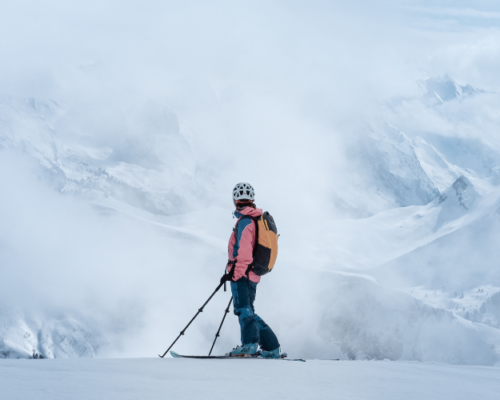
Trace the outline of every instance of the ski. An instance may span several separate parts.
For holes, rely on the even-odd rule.
[[[201,359],[228,359],[235,360],[240,359],[238,360],[247,359],[274,360],[293,361],[306,362],[306,360],[302,359],[290,359],[286,358],[274,359],[268,359],[257,356],[240,357],[222,356],[207,356],[185,355],[181,355],[173,351],[170,351],[170,355],[171,354],[173,358],[178,358]]]

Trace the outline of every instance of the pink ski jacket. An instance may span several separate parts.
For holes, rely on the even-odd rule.
[[[230,262],[236,260],[237,260],[234,273],[233,281],[236,281],[245,276],[249,265],[253,262],[253,248],[254,250],[256,232],[255,221],[249,218],[241,218],[246,215],[254,217],[260,217],[263,213],[261,209],[255,209],[248,206],[239,211],[235,211],[234,214],[238,219],[229,240],[228,251],[228,258]],[[259,283],[261,278],[250,270],[248,278],[253,282]],[[233,265],[228,263],[227,270],[229,272]]]

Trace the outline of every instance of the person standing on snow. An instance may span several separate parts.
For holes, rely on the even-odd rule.
[[[254,201],[255,196],[253,187],[247,183],[238,183],[233,190],[233,201],[236,208],[233,215],[238,219],[231,235],[228,248],[228,264],[226,268],[226,272],[221,279],[221,283],[230,281],[233,300],[234,314],[238,316],[241,330],[241,345],[232,350],[228,355],[233,356],[249,356],[259,354],[260,345],[260,356],[266,358],[280,358],[280,345],[276,336],[270,327],[255,313],[254,304],[257,286],[261,277],[254,273],[251,269],[253,262],[254,247],[256,243],[256,221],[250,217],[260,217],[263,213],[261,209],[256,208]]]

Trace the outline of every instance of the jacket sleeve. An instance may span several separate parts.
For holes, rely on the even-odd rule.
[[[239,221],[236,232],[236,238],[233,250],[233,259],[237,259],[233,280],[236,281],[245,276],[249,265],[253,262],[253,253],[255,238],[255,222],[249,218],[245,218]]]

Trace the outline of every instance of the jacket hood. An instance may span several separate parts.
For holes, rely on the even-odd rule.
[[[248,206],[241,210],[236,210],[234,211],[234,215],[235,217],[240,218],[245,215],[253,217],[258,217],[262,215],[263,213],[262,209],[250,207]]]

